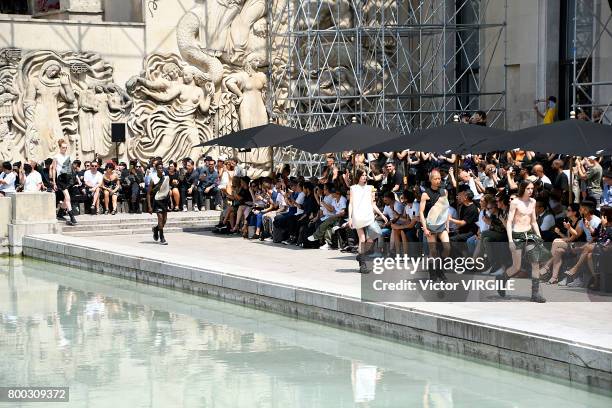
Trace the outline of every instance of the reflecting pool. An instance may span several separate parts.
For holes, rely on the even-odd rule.
[[[70,403],[26,403],[19,405],[2,402],[0,406],[55,407],[309,407],[422,407],[427,408],[612,407],[612,399],[560,381],[549,381],[474,362],[310,322],[165,289],[32,260],[0,258],[0,386],[66,386],[70,388]]]

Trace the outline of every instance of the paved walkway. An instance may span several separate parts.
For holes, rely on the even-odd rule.
[[[286,285],[327,292],[344,296],[361,297],[361,275],[357,273],[354,255],[334,251],[310,250],[276,244],[245,240],[235,236],[218,236],[208,232],[188,233],[189,232],[167,234],[168,247],[154,243],[150,235],[118,236],[106,239],[63,236],[46,236],[53,240],[69,244],[86,245],[112,253],[141,256],[187,266],[204,267],[209,270],[224,272]],[[512,299],[496,302],[467,302],[463,303],[423,302],[397,303],[402,306],[417,311],[449,317],[560,340],[612,350],[612,297],[589,296],[584,290],[543,285],[544,294],[550,300],[563,299],[571,301],[536,304]],[[525,285],[529,282],[522,282],[518,285]]]

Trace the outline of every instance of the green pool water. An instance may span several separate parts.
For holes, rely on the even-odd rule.
[[[0,406],[55,407],[334,407],[512,408],[612,407],[612,398],[560,381],[538,378],[381,339],[254,309],[38,261],[0,258],[0,386],[65,386],[70,388],[70,403],[0,403]]]

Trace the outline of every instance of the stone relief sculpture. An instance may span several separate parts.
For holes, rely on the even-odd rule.
[[[128,156],[147,161],[150,157],[159,156],[166,160],[179,160],[186,157],[198,159],[202,148],[194,148],[198,143],[211,138],[213,131],[210,124],[211,114],[211,104],[214,90],[213,85],[199,69],[189,66],[179,69],[180,59],[175,55],[168,56],[154,56],[148,60],[146,76],[130,79],[128,88],[135,101],[134,108],[128,120],[128,127],[133,136],[129,146]]]
[[[63,138],[71,142],[77,158],[83,153],[79,144],[80,137],[84,139],[86,146],[91,145],[97,136],[92,132],[96,129],[95,113],[89,106],[95,106],[91,94],[86,94],[95,90],[94,86],[110,83],[112,79],[113,68],[97,54],[72,52],[58,53],[50,51],[35,51],[26,53],[17,60],[13,58],[10,63],[16,72],[12,81],[17,98],[12,101],[14,144],[14,159],[21,158],[34,159],[40,161],[55,154],[57,147],[56,141]],[[107,123],[98,126],[110,128],[110,119],[106,119]],[[11,49],[11,56],[17,55],[17,50]],[[0,50],[0,55],[6,55],[6,50]],[[0,67],[0,73],[6,68]]]
[[[77,100],[72,87],[69,74],[62,66],[61,61],[52,59],[43,63],[37,78],[30,79],[23,104],[26,121],[26,157],[41,160],[47,157],[51,157],[55,152],[58,140],[64,137],[60,117],[60,102],[71,105]]]
[[[12,102],[17,99],[17,95],[8,82],[1,81],[0,84],[0,161],[11,161],[13,158],[13,146],[14,142],[11,127],[13,117],[12,110]]]
[[[231,62],[235,64],[242,64],[247,51],[250,47],[251,38],[256,41],[257,35],[253,33],[255,27],[255,23],[262,19],[266,13],[266,4],[267,0],[247,0],[240,12],[233,20],[231,26],[231,39],[232,43],[231,58]],[[257,29],[259,34],[266,31],[266,22],[264,18],[258,25]]]
[[[98,110],[98,101],[95,92],[95,86],[91,85],[89,87],[79,93],[79,98],[78,102],[79,106],[79,129],[81,137],[80,144],[83,152],[95,152],[95,142],[94,138],[95,132],[95,121],[94,117]]]
[[[311,29],[326,29],[337,26],[342,29],[351,28],[353,25],[353,15],[350,2],[349,0],[305,0],[301,2],[300,8],[302,11],[299,16],[298,29],[302,30]]]
[[[264,100],[263,93],[266,86],[267,79],[266,75],[255,70],[263,62],[263,57],[257,54],[251,54],[245,58],[244,71],[228,75],[224,81],[224,85],[227,90],[237,96],[236,103],[239,107],[239,116],[240,128],[243,129],[264,125],[268,123],[268,116]],[[249,163],[252,169],[252,175],[262,174],[271,163],[272,157],[272,149],[268,148],[255,149],[246,156],[245,162]]]

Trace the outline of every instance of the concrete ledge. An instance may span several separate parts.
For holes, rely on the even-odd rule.
[[[192,266],[172,264],[131,255],[110,253],[64,242],[52,242],[43,236],[28,236],[23,239],[23,252],[27,256],[92,271],[225,300],[340,326],[371,334],[384,336],[443,352],[475,359],[524,371],[529,373],[554,377],[607,390],[612,389],[612,350],[514,330],[388,304],[362,302],[356,298],[270,282]]]

